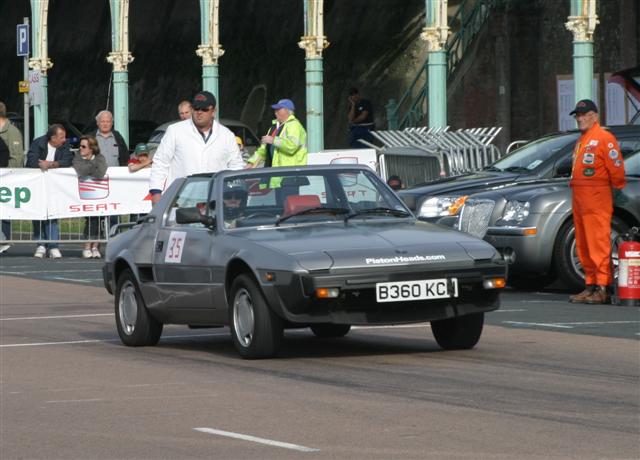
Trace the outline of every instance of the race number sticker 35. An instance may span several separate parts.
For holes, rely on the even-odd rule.
[[[184,245],[186,238],[186,232],[178,231],[172,231],[170,234],[166,252],[165,257],[165,263],[180,263],[181,261]]]

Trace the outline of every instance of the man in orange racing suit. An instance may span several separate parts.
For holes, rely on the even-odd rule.
[[[613,282],[610,267],[611,244],[610,237],[613,209],[612,188],[621,189],[626,185],[623,159],[616,139],[611,133],[600,126],[597,107],[593,101],[585,99],[579,101],[570,115],[574,115],[579,129],[582,133],[574,149],[572,175],[570,183],[573,194],[572,203],[577,253],[585,273],[585,291],[569,297],[571,302],[594,304],[601,304],[609,302],[606,287]]]

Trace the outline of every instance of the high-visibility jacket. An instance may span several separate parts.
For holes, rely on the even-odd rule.
[[[297,166],[306,165],[308,152],[306,142],[307,135],[305,129],[295,116],[291,114],[284,123],[284,125],[277,136],[274,137],[273,146],[273,150],[272,167]],[[248,162],[253,164],[260,160],[265,160],[267,153],[267,144],[262,144],[255,152]],[[278,120],[273,120],[272,124],[276,125]],[[269,132],[273,131],[270,128]]]

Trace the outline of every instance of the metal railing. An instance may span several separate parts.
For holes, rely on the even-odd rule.
[[[449,37],[446,44],[448,77],[452,77],[458,68],[466,51],[480,31],[498,0],[463,0],[452,17],[448,20],[448,26],[453,32]],[[417,126],[423,123],[426,117],[426,105],[428,93],[428,57],[399,101],[390,100],[387,106],[387,117],[390,129],[401,129],[411,126]],[[400,110],[404,111],[404,115],[400,116]]]
[[[445,176],[458,175],[480,170],[499,159],[502,155],[500,151],[492,142],[502,129],[498,127],[477,128],[452,131],[447,128],[410,128],[400,131],[375,131],[371,133],[384,147],[377,147],[380,174],[385,180],[391,175],[399,175],[407,186]]]

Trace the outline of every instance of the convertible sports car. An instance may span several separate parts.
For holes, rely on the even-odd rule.
[[[285,328],[309,327],[319,337],[343,337],[353,324],[392,324],[430,321],[435,340],[445,349],[473,348],[481,336],[485,312],[499,308],[499,291],[505,285],[506,263],[491,245],[470,235],[417,220],[396,195],[365,165],[258,169],[189,176],[175,181],[152,211],[131,228],[113,236],[108,243],[103,271],[106,289],[115,295],[116,328],[123,343],[132,347],[157,344],[164,324],[184,324],[193,327],[230,326],[233,343],[243,358],[271,357],[278,353]]]

